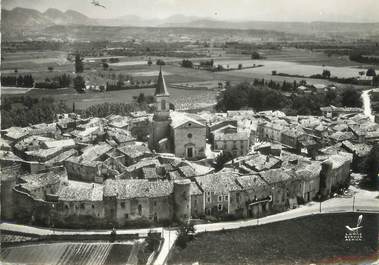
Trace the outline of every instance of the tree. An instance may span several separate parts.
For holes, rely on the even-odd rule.
[[[193,64],[192,61],[184,59],[183,58],[181,65],[182,67],[189,68],[193,68]]]
[[[223,151],[216,157],[214,167],[216,171],[219,171],[225,166],[223,165],[233,159],[233,155],[228,151]]]
[[[146,247],[149,253],[150,253],[158,249],[160,242],[160,234],[156,233],[149,232],[146,238],[146,239],[147,246]]]
[[[54,69],[52,66],[49,66],[48,69],[51,73]]]
[[[149,58],[147,63],[150,67],[152,65],[152,61],[151,58]]]
[[[360,95],[358,91],[353,88],[348,88],[344,90],[341,95],[342,99],[341,100],[342,105],[346,107],[361,107],[362,103],[360,99]]]
[[[195,231],[194,225],[191,223],[182,223],[179,227],[178,238],[177,236],[177,241],[176,241],[178,246],[183,249],[187,246],[188,242],[192,241],[194,237]]]
[[[322,77],[326,79],[329,79],[331,76],[331,72],[328,70],[324,69],[322,73]]]
[[[85,87],[85,82],[82,76],[78,75],[73,79],[74,89],[77,90],[79,92],[83,92],[83,91]]]
[[[376,74],[375,69],[371,68],[369,68],[366,73],[366,76],[371,76],[372,77],[376,76]]]
[[[162,59],[158,59],[156,62],[156,65],[160,65],[161,66],[166,64]]]
[[[84,69],[83,63],[82,61],[82,57],[81,59],[80,54],[76,54],[75,59],[75,72],[78,73],[82,73]]]
[[[103,62],[102,65],[103,69],[106,70],[109,68],[109,64],[105,62]]]
[[[272,75],[276,75],[277,73],[276,69],[275,71],[274,69],[272,72]]]
[[[251,56],[251,59],[261,59],[262,58],[260,54],[258,52],[254,51]]]
[[[241,70],[243,66],[242,64],[238,64],[238,69]]]

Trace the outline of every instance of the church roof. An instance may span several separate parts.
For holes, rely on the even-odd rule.
[[[169,96],[169,95],[165,81],[164,77],[162,73],[161,69],[160,69],[155,92],[154,96]]]

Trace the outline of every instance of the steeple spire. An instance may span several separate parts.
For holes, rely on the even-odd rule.
[[[163,76],[161,67],[160,65],[160,69],[158,77],[157,84],[154,96],[169,96],[169,95],[165,81],[164,76]]]

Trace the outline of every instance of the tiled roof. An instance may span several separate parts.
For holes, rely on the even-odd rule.
[[[273,156],[260,154],[256,154],[244,162],[244,164],[250,168],[260,171],[274,167],[275,165],[281,161],[279,158]]]
[[[201,195],[202,193],[202,192],[199,187],[195,182],[191,182],[191,195]]]
[[[249,140],[250,135],[246,132],[226,133],[221,133],[219,132],[214,134],[214,140],[217,141],[236,141],[245,140],[245,141]]]
[[[128,172],[132,172],[138,169],[146,167],[158,167],[160,164],[159,160],[155,158],[145,158],[136,163],[132,165],[127,167],[126,169]]]
[[[130,158],[137,158],[142,156],[145,154],[151,154],[151,153],[150,149],[146,146],[142,145],[125,145],[127,146],[119,147],[118,150],[120,151]]]
[[[227,172],[217,172],[219,173],[208,174],[203,176],[195,177],[196,181],[203,191],[208,192],[221,193],[223,194],[232,191],[238,191],[243,189],[237,184],[236,179],[238,175],[237,173]]]
[[[252,189],[255,190],[263,188],[268,188],[269,186],[266,182],[261,179],[258,175],[244,175],[246,176],[241,176],[237,177],[237,179],[238,183],[242,186],[244,190]]]
[[[57,167],[47,172],[35,174],[28,174],[20,177],[20,179],[23,183],[20,184],[22,188],[23,188],[30,191],[36,189],[49,185],[56,184],[62,181],[67,179],[67,173],[64,167]]]
[[[113,147],[106,143],[102,143],[102,144],[95,145],[91,145],[82,150],[83,154],[81,156],[83,160],[92,161],[96,160],[97,159],[112,149],[112,148]]]
[[[292,179],[292,177],[282,169],[272,169],[260,173],[260,175],[264,181],[271,185],[272,184],[283,182],[286,182]]]
[[[188,178],[196,176],[196,173],[194,169],[190,166],[182,166],[178,168],[179,171],[183,177]]]
[[[170,125],[171,125],[172,128],[176,128],[188,122],[190,122],[197,125],[198,126],[205,127],[205,124],[198,120],[202,120],[201,116],[197,119],[195,115],[187,115],[187,113],[181,112],[176,112],[174,111],[170,113],[171,120],[172,120]]]
[[[147,198],[152,198],[168,196],[173,192],[173,183],[168,181],[151,181],[140,179],[118,180],[113,180],[109,179],[105,181],[104,192],[104,196],[107,197],[115,196],[119,199]]]
[[[74,181],[68,181],[60,186],[59,191],[58,189],[57,195],[59,196],[59,200],[64,201],[103,201],[103,185],[94,183],[89,183]]]

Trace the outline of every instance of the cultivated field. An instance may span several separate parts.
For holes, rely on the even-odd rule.
[[[53,97],[58,102],[61,100],[65,102],[67,106],[71,107],[74,102],[77,109],[85,109],[93,105],[105,103],[129,103],[133,101],[133,97],[143,93],[146,95],[154,95],[154,88],[143,88],[141,89],[136,89],[112,91],[102,93],[92,92],[79,94],[73,89],[59,89],[55,90],[39,89],[34,89],[23,95],[28,95],[32,97]],[[169,88],[170,98],[170,102],[172,102],[177,110],[192,108],[200,108],[215,104],[216,102],[216,92],[211,90],[188,90]]]
[[[202,264],[260,264],[264,265],[271,264],[286,264],[290,265],[297,264],[354,264],[364,260],[378,258],[378,214],[364,214],[361,232],[363,237],[362,241],[351,242],[345,240],[346,225],[355,225],[359,214],[341,213],[307,217],[254,227],[235,230],[202,233],[196,236],[195,240],[189,243],[184,250],[175,249],[168,264],[191,264],[195,262]]]
[[[263,64],[263,67],[223,72],[213,72],[180,67],[181,58],[161,58],[168,63],[163,67],[166,81],[168,85],[172,103],[174,103],[177,109],[200,108],[215,104],[216,91],[195,89],[191,90],[183,89],[179,86],[170,87],[171,84],[197,88],[203,84],[216,84],[227,81],[234,83],[245,81],[251,81],[256,78],[268,80],[293,82],[295,80],[299,82],[304,79],[311,84],[330,84],[328,80],[277,76],[272,75],[273,69],[279,73],[306,75],[321,74],[325,68],[331,71],[332,76],[347,77],[357,76],[361,69],[355,68],[360,64],[336,64],[336,57],[328,57],[323,53],[297,49],[285,48],[281,50],[265,50],[259,51],[267,58],[263,60],[251,60],[248,55],[240,55],[230,54],[216,59],[215,64],[229,65],[229,67],[236,68],[241,63],[244,67]],[[45,51],[47,52],[19,52],[3,54],[2,69],[2,74],[13,75],[31,73],[36,81],[42,82],[47,78],[51,79],[64,73],[73,76],[74,63],[66,60],[67,56],[66,52]],[[153,65],[147,65],[148,56],[136,56],[132,57],[114,56],[119,58],[119,63],[109,64],[109,70],[103,70],[101,59],[107,59],[111,57],[103,57],[85,58],[85,70],[83,75],[86,80],[100,80],[104,82],[116,82],[119,75],[132,77],[134,81],[155,81],[160,67],[154,64],[157,57],[152,58]],[[127,103],[140,93],[147,95],[153,94],[153,89],[144,89],[117,91],[102,93],[90,92],[92,93],[79,94],[71,88],[54,90],[14,88],[2,88],[2,95],[9,95],[22,94],[36,97],[53,96],[57,101],[62,100],[70,107],[74,101],[77,109],[84,109],[92,105],[106,102],[113,103]],[[194,58],[193,61],[199,61],[201,58]],[[54,68],[49,70],[49,66]],[[13,71],[17,69],[17,74]]]
[[[64,265],[111,265],[126,264],[129,257],[132,246],[132,243],[128,244],[95,243],[52,243],[50,244],[45,244],[3,248],[1,251],[1,260],[2,264],[12,263],[15,264],[47,264],[51,265],[55,264]]]

